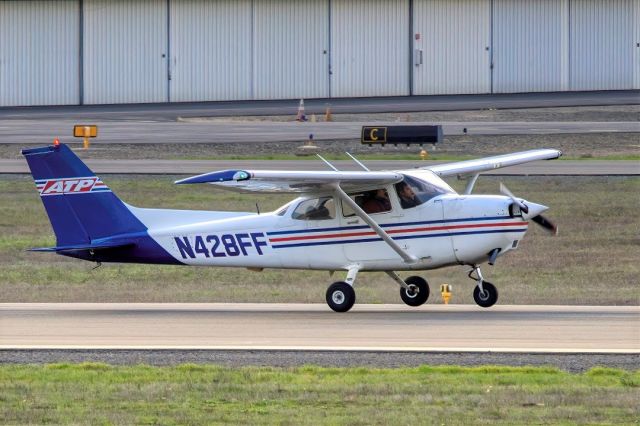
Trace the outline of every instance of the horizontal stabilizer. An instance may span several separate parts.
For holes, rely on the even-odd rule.
[[[100,250],[133,246],[134,244],[130,242],[104,242],[96,244],[88,244],[72,245],[52,247],[48,247],[36,248],[28,249],[28,251],[43,252],[54,252],[58,253],[63,252],[68,252],[90,250]]]

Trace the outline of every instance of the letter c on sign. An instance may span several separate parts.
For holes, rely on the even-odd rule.
[[[379,129],[375,128],[370,131],[370,139],[374,141],[377,141],[378,139],[377,133]]]

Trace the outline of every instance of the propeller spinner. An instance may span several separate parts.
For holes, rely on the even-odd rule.
[[[530,202],[527,203],[523,200],[516,198],[514,194],[502,183],[500,183],[500,192],[505,195],[511,198],[515,204],[519,206],[521,211],[523,214],[523,218],[527,220],[530,219],[539,225],[548,232],[556,236],[558,232],[558,226],[541,214],[543,211],[548,210],[548,207],[543,205]]]

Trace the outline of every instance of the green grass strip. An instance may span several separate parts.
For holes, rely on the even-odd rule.
[[[170,367],[134,366],[114,366],[96,363],[77,364],[23,365],[0,365],[0,414],[5,424],[53,423],[60,424],[216,424],[224,423],[261,424],[540,424],[634,424],[640,416],[640,371],[632,372],[602,368],[593,369],[583,374],[572,374],[550,367],[461,367],[453,366],[386,369],[362,368],[325,368],[310,366],[294,368],[251,367],[233,368],[211,365],[188,364]]]

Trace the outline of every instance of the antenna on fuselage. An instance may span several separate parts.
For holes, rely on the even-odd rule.
[[[368,168],[354,156],[349,153],[350,152],[345,152],[348,156],[362,168],[366,171],[370,171],[370,169]]]
[[[335,171],[339,171],[338,168],[337,168],[319,154],[316,154],[318,158],[319,158],[326,164]]]

